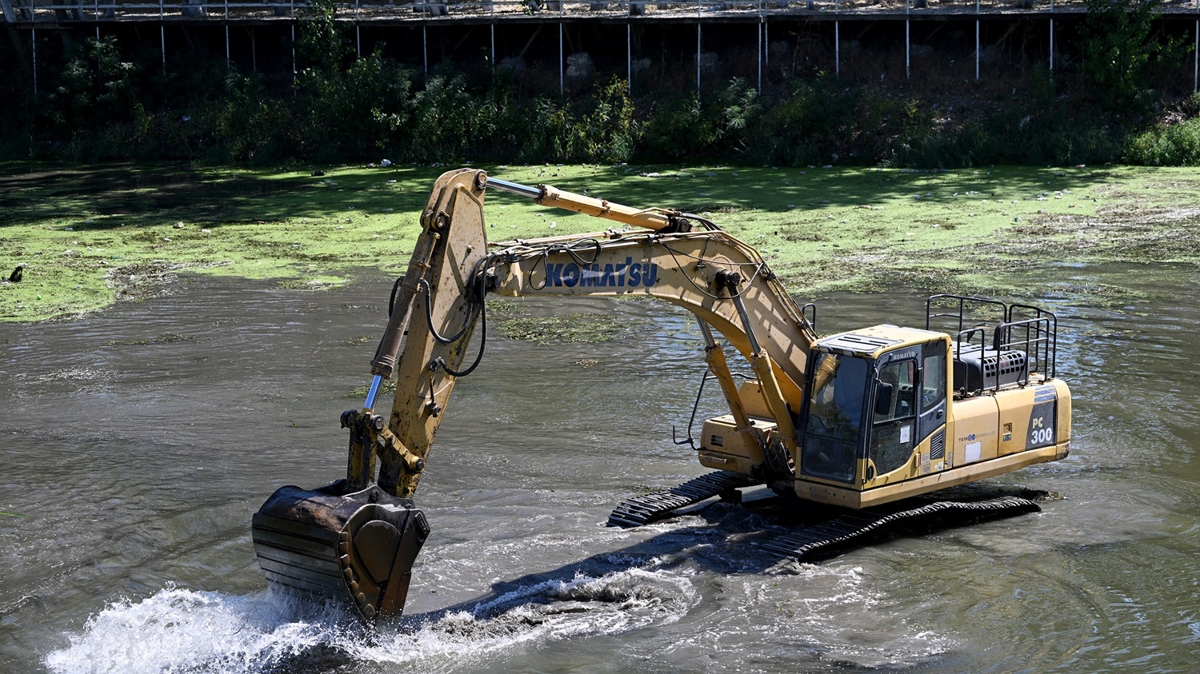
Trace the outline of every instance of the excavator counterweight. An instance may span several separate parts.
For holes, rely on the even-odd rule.
[[[261,568],[271,586],[343,603],[367,622],[402,613],[417,554],[431,531],[423,513],[412,501],[457,378],[475,371],[487,346],[485,295],[564,297],[652,296],[690,311],[699,323],[709,375],[717,380],[729,412],[706,420],[698,442],[689,429],[687,440],[702,465],[718,470],[667,490],[628,499],[611,513],[610,526],[638,526],[714,496],[738,502],[741,488],[767,484],[794,513],[821,516],[766,548],[796,558],[877,532],[897,522],[957,513],[970,518],[1006,516],[1039,508],[1025,496],[946,496],[945,489],[1067,456],[1071,430],[1071,393],[1055,372],[1057,318],[1037,307],[952,295],[929,298],[924,329],[879,325],[821,338],[758,251],[698,215],[662,208],[638,209],[544,185],[531,186],[490,178],[482,171],[461,168],[438,177],[421,217],[421,226],[407,270],[392,289],[388,323],[371,363],[372,381],[364,405],[340,416],[349,433],[346,478],[313,490],[290,486],[276,490],[253,517],[252,534]],[[488,243],[483,199],[488,187],[624,225],[601,233]],[[375,413],[381,382],[395,377],[396,391],[389,416]],[[725,348],[738,352],[751,371],[738,385]],[[468,365],[468,347],[478,326],[481,338]]]

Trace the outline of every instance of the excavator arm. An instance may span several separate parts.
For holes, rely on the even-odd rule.
[[[473,371],[486,349],[486,295],[529,296],[586,296],[649,295],[682,307],[695,314],[704,337],[707,363],[719,381],[758,480],[787,477],[798,458],[794,420],[799,411],[809,350],[815,345],[816,334],[758,252],[698,216],[662,209],[640,210],[546,186],[527,186],[490,178],[481,170],[456,170],[439,176],[421,217],[421,228],[408,269],[394,288],[389,306],[389,322],[371,365],[373,379],[362,409],[344,412],[341,425],[350,429],[347,478],[313,491],[287,486],[275,492],[254,517],[253,535],[261,566],[271,585],[350,602],[365,619],[401,613],[414,559],[430,528],[412,500],[457,378]],[[490,186],[540,203],[614,221],[630,227],[593,234],[487,244],[483,197]],[[759,383],[757,390],[776,425],[769,433],[755,428],[714,333],[718,333],[748,361]],[[375,412],[382,380],[395,376],[396,392],[388,419]],[[467,366],[468,348],[477,325],[482,329],[477,352]]]
[[[379,486],[400,497],[411,497],[465,356],[465,348],[477,320],[485,314],[485,293],[511,296],[584,296],[651,295],[694,313],[705,337],[708,360],[743,434],[755,434],[713,331],[719,333],[748,360],[777,426],[773,437],[746,438],[756,469],[767,473],[771,447],[782,447],[787,457],[775,457],[776,473],[797,453],[793,419],[799,410],[808,353],[817,336],[758,252],[698,217],[665,210],[642,211],[546,186],[530,187],[489,178],[481,171],[446,174],[425,211],[423,235],[431,240],[432,256],[419,248],[408,268],[427,271],[413,283],[415,292],[398,291],[407,306],[396,306],[373,367],[391,362],[391,345],[399,343],[396,332],[407,332],[395,369],[397,390],[389,423],[375,434],[381,460]],[[593,234],[503,242],[484,248],[483,192],[490,186],[562,208],[639,227]],[[358,463],[364,483],[369,481],[369,465]],[[707,226],[693,230],[693,222]]]

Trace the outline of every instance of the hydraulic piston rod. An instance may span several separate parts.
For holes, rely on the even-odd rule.
[[[642,210],[579,194],[563,191],[548,185],[529,186],[488,176],[485,184],[507,192],[532,199],[540,205],[555,207],[592,216],[611,220],[656,231],[663,230],[677,223],[680,214],[676,211],[659,209]]]

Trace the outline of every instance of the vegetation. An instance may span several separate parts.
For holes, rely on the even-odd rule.
[[[1165,38],[1154,36],[1152,22],[1157,16],[1161,0],[1086,0],[1088,13],[1083,32],[1084,70],[1101,95],[1096,100],[1107,109],[1129,113],[1143,112],[1153,105],[1155,93],[1151,76],[1153,70],[1176,63],[1184,52],[1182,37]]]
[[[1195,106],[1183,105],[1168,85],[1191,45],[1153,28],[1159,0],[1089,0],[1089,17],[1068,41],[1082,46],[1080,59],[1062,58],[1052,80],[1042,62],[1019,80],[965,86],[957,80],[919,86],[834,76],[818,70],[795,69],[760,92],[740,77],[720,83],[701,100],[677,86],[647,86],[632,98],[623,78],[599,76],[560,99],[557,84],[548,91],[533,85],[541,76],[442,64],[425,75],[385,58],[380,50],[357,56],[330,0],[311,1],[297,40],[302,61],[295,82],[229,70],[224,59],[161,64],[122,47],[114,36],[74,43],[65,50],[61,69],[43,68],[43,78],[52,82],[32,101],[13,77],[0,85],[0,111],[9,122],[0,132],[0,158],[84,161],[186,159],[206,164],[268,166],[299,162],[380,161],[450,164],[466,160],[504,162],[601,163],[685,160],[779,166],[840,165],[945,168],[1007,163],[1038,165],[1119,162],[1194,164]]]
[[[902,286],[919,291],[1022,295],[1025,285],[1045,287],[1034,270],[1054,261],[1200,263],[1200,179],[1194,169],[1111,167],[1048,168],[992,167],[943,171],[870,168],[750,168],[715,165],[539,165],[481,165],[490,174],[527,184],[548,183],[638,206],[671,206],[705,215],[737,237],[756,246],[793,291],[805,296],[829,290],[863,290]],[[270,280],[289,288],[318,290],[353,279],[365,270],[397,275],[406,267],[430,185],[444,167],[322,167],[326,175],[313,177],[311,169],[181,169],[176,165],[112,165],[52,168],[42,163],[0,163],[0,269],[5,277],[19,261],[28,264],[22,282],[0,285],[0,321],[30,321],[75,313],[169,291],[185,272]],[[490,241],[598,231],[613,224],[542,207],[496,192],[488,194],[487,230]],[[569,339],[569,335],[535,333],[502,304],[492,303],[492,316],[510,332],[534,339]],[[1116,301],[1104,287],[1063,287],[1077,301]]]
[[[1200,92],[1183,102],[1174,114],[1168,116],[1168,120],[1133,137],[1130,142],[1125,155],[1133,162],[1144,165],[1167,166],[1200,166]]]
[[[997,265],[1022,267],[1049,257],[1048,246],[1082,260],[1198,262],[1195,172],[1106,167],[1118,160],[1153,166],[1200,165],[1200,96],[1174,94],[1164,83],[1189,46],[1151,29],[1158,0],[1093,0],[1081,37],[1083,61],[1060,63],[1053,78],[1040,66],[1015,87],[946,85],[920,88],[797,70],[760,91],[735,77],[698,96],[665,86],[632,97],[623,78],[600,77],[565,96],[529,84],[539,78],[440,66],[425,76],[384,57],[381,49],[359,57],[337,23],[332,2],[315,0],[299,34],[303,61],[294,83],[229,70],[224,60],[166,63],[128,51],[112,36],[70,44],[35,100],[19,76],[0,79],[0,158],[16,158],[0,164],[0,265],[29,264],[24,281],[1,287],[0,320],[39,320],[166,292],[184,271],[276,280],[289,288],[317,289],[344,282],[362,267],[396,271],[406,263],[428,187],[444,166],[473,162],[504,178],[602,194],[633,205],[674,206],[709,216],[762,250],[776,271],[800,292],[906,284],[924,290],[997,291],[987,271]],[[487,214],[492,240],[592,231],[603,225],[581,216],[551,213],[502,199]],[[136,161],[82,166],[79,162]]]
[[[531,341],[541,344],[558,343],[600,343],[610,341],[637,326],[638,322],[604,314],[576,312],[543,317],[532,316],[523,314],[503,317],[496,326],[499,331],[510,338]]]

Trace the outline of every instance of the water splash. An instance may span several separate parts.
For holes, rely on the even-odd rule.
[[[200,592],[168,587],[141,601],[124,600],[112,604],[89,619],[81,635],[69,635],[69,647],[49,654],[43,663],[54,672],[202,672],[265,671],[321,645],[341,642],[354,627],[333,610],[299,606],[286,598],[269,592],[246,596],[231,596],[216,592]]]
[[[689,578],[674,573],[634,568],[596,576],[581,574],[569,579],[550,579],[526,583],[469,606],[404,618],[375,632],[363,629],[336,608],[307,606],[273,593],[237,596],[168,587],[141,601],[118,601],[90,618],[80,635],[68,635],[69,646],[45,656],[44,665],[53,672],[255,672],[334,669],[349,663],[389,664],[429,672],[458,671],[499,657],[522,645],[621,632],[649,625],[676,622],[699,600]]]

